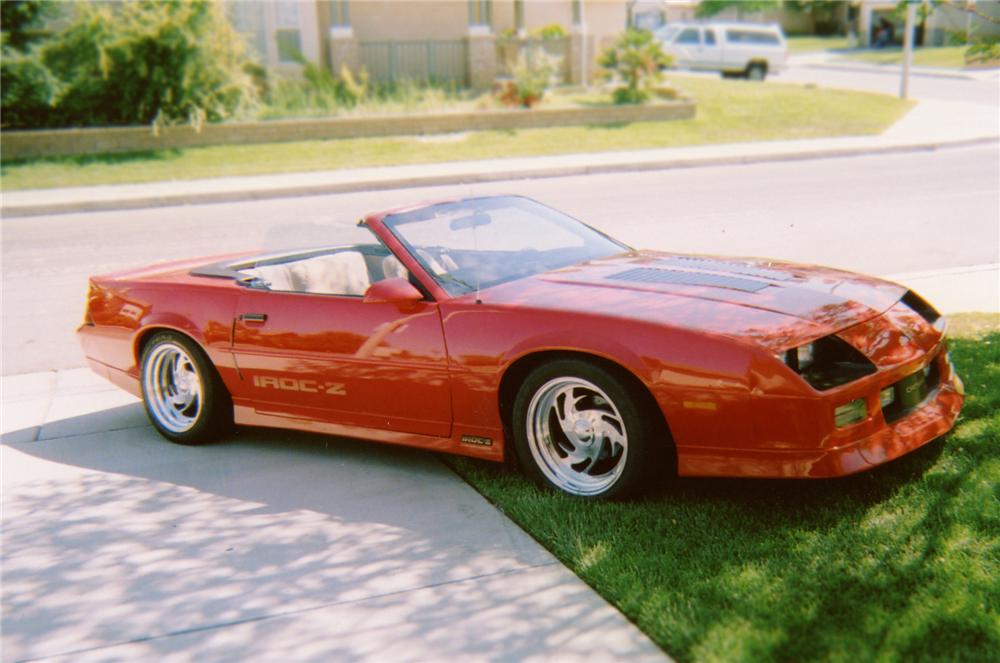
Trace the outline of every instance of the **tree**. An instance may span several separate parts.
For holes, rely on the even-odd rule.
[[[629,28],[618,40],[615,44],[600,56],[598,64],[607,71],[607,75],[619,77],[626,84],[614,90],[614,99],[616,103],[641,103],[649,98],[649,88],[660,79],[660,70],[670,64],[670,58],[662,51],[660,43],[650,32]]]
[[[193,123],[227,119],[254,102],[256,91],[247,68],[244,41],[227,20],[220,4],[206,0],[145,0],[137,2],[80,4],[75,6],[75,17],[67,28],[34,47],[30,58],[4,63],[3,121],[6,126],[25,127]],[[21,95],[8,95],[8,87]]]
[[[0,115],[5,126],[39,126],[48,123],[51,115],[51,103],[58,89],[58,83],[42,62],[35,46],[49,34],[43,28],[46,20],[56,15],[62,7],[54,2],[35,0],[3,0],[0,4],[0,29],[2,33],[2,61],[0,67]]]
[[[838,30],[837,11],[843,4],[842,0],[787,0],[783,3],[783,7],[792,11],[797,11],[809,15],[812,20],[814,34],[821,35],[834,35]]]
[[[2,41],[5,54],[11,50],[24,53],[34,43],[45,37],[47,33],[42,28],[46,20],[58,14],[62,6],[50,0],[3,0],[0,4],[0,30],[2,30]]]
[[[780,8],[781,3],[780,0],[702,0],[698,5],[695,13],[698,18],[705,18],[714,16],[727,10],[735,8],[740,18],[746,13],[752,13],[760,11],[773,10]]]

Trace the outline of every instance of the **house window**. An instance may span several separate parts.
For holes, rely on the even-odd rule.
[[[302,50],[301,37],[299,26],[298,3],[293,0],[283,0],[275,3],[275,19],[276,25],[275,36],[279,62],[286,63],[293,63],[298,61],[301,57]]]
[[[572,0],[572,20],[574,25],[581,25],[583,16],[582,4],[582,0]]]
[[[349,0],[330,0],[329,4],[330,8],[330,22],[331,26],[350,26],[349,9]]]
[[[469,0],[469,26],[487,26],[491,24],[491,0]]]

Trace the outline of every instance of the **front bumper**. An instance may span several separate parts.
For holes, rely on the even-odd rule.
[[[870,469],[904,455],[951,431],[964,403],[964,385],[956,373],[950,369],[945,378],[923,402],[900,418],[887,424],[879,413],[880,423],[859,428],[859,436],[842,435],[833,446],[817,449],[734,449],[678,448],[678,473],[684,476],[715,476],[773,478],[829,478],[846,476]]]

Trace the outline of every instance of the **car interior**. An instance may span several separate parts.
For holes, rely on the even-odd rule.
[[[233,266],[242,276],[260,280],[256,285],[275,291],[333,295],[363,296],[372,284],[387,278],[399,277],[407,278],[408,272],[399,260],[381,247],[357,245],[270,258],[246,265]]]

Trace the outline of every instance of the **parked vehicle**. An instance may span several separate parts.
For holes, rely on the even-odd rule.
[[[445,201],[372,214],[351,230],[332,244],[278,253],[235,255],[180,262],[92,278],[84,324],[78,333],[92,369],[143,400],[154,428],[171,441],[193,445],[219,438],[235,423],[323,432],[501,461],[513,455],[537,481],[575,495],[596,498],[620,497],[671,476],[832,477],[852,474],[900,457],[952,429],[963,403],[963,387],[948,356],[944,318],[911,290],[886,281],[826,268],[771,261],[637,251],[555,210],[517,195]]]
[[[706,23],[674,23],[663,27],[656,34],[665,53],[672,56],[677,67],[703,71],[717,71],[726,76],[743,76],[751,80],[764,80],[768,74],[778,72],[785,68],[787,56],[787,44],[781,27],[776,24],[758,24],[710,22]]]

